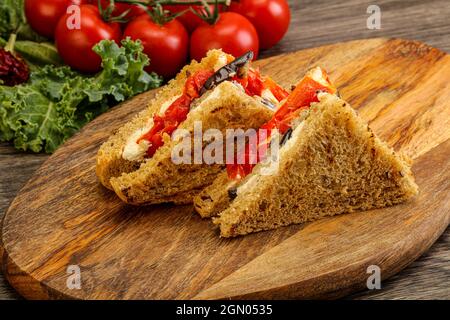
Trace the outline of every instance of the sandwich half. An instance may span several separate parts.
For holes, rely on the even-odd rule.
[[[180,143],[185,143],[185,140],[175,134],[180,131],[191,137],[193,147],[195,145],[194,136],[196,126],[203,132],[209,129],[216,129],[223,133],[228,129],[238,128],[242,129],[257,128],[272,116],[276,104],[289,94],[268,77],[262,77],[258,71],[250,67],[251,53],[235,58],[218,50],[212,50],[200,63],[194,62],[184,68],[176,78],[163,88],[147,109],[121,128],[102,145],[98,153],[96,172],[101,183],[106,187],[114,190],[123,201],[134,205],[173,202],[178,204],[191,203],[194,195],[212,182],[217,174],[225,167],[223,163],[209,164],[195,162],[194,154],[190,163],[179,163],[173,160],[174,150]]]
[[[277,157],[275,166],[262,159],[255,164],[229,164],[226,172],[219,175],[214,182],[194,198],[194,205],[198,213],[203,217],[213,217],[213,222],[219,226],[221,237],[232,237],[292,224],[296,224],[344,213],[394,205],[407,200],[418,192],[410,167],[410,160],[406,157],[395,153],[393,149],[379,139],[368,126],[347,103],[336,95],[336,91],[323,70],[317,68],[309,72],[278,110],[270,121],[261,127],[273,129],[268,133],[266,159],[277,143]],[[262,145],[261,139],[257,142]]]

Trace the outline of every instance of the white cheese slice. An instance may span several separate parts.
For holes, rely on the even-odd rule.
[[[148,141],[142,140],[138,145],[137,140],[150,130],[153,126],[153,118],[147,124],[147,125],[135,131],[128,139],[125,145],[124,149],[122,153],[122,158],[126,160],[133,161],[139,161],[143,160],[148,149],[150,145]]]
[[[329,87],[328,86],[330,85],[328,81],[323,77],[323,71],[320,67],[316,67],[310,71],[309,74],[313,80],[321,84],[321,85]]]
[[[168,108],[179,98],[181,97],[181,93],[180,95],[175,96],[172,98],[163,103],[159,111],[159,115],[163,115]]]
[[[123,151],[122,156],[125,160],[134,161],[142,161],[150,145],[149,141],[142,140],[138,145],[137,140],[150,130],[153,126],[153,119],[151,118],[147,124],[143,127],[136,130],[128,139],[126,143]],[[162,104],[158,113],[159,115],[163,115],[167,109],[171,106],[174,101],[178,99],[182,95],[180,94],[167,101]]]
[[[268,100],[274,104],[276,107],[279,102],[273,94],[271,90],[269,89],[264,89],[261,94],[261,97]]]

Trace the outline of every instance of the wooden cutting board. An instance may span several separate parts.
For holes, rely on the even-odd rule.
[[[398,272],[428,249],[450,223],[450,56],[419,42],[394,39],[370,39],[337,44],[275,57],[256,62],[263,71],[287,86],[296,82],[308,68],[319,65],[327,69],[343,96],[366,119],[377,134],[395,148],[408,154],[415,160],[413,168],[421,193],[411,202],[385,209],[350,214],[233,239],[221,239],[209,220],[200,220],[191,206],[165,206],[131,207],[120,202],[113,193],[101,187],[94,174],[95,158],[98,147],[117,128],[145,106],[154,93],[145,93],[97,118],[57,151],[36,173],[15,199],[4,217],[1,239],[3,247],[2,262],[4,274],[15,289],[26,298],[149,299],[294,298],[338,297],[366,287],[368,265],[378,265],[381,269],[381,278],[385,279]],[[81,289],[71,289],[67,287],[69,265],[79,266],[81,273]]]

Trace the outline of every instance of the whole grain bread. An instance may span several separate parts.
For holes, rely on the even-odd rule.
[[[143,161],[133,161],[125,160],[122,156],[123,149],[128,137],[140,128],[142,128],[153,115],[160,110],[161,107],[165,102],[182,93],[183,88],[188,75],[200,70],[213,69],[219,61],[219,59],[225,55],[228,59],[232,57],[224,53],[220,50],[212,50],[199,62],[194,60],[188,65],[183,68],[174,79],[170,81],[167,85],[160,89],[154,99],[150,102],[148,107],[139,113],[130,121],[117,130],[100,148],[97,155],[96,166],[96,173],[99,180],[105,187],[112,189],[110,182],[110,178],[119,176],[123,173],[127,173],[137,170]]]
[[[224,172],[219,173],[217,177],[212,184],[206,187],[199,193],[194,197],[193,201],[194,207],[198,214],[203,218],[207,218],[216,216],[223,211],[230,205],[231,201],[230,193],[235,191],[241,181],[235,180],[231,180],[228,178],[228,174],[226,170],[222,171]]]
[[[173,202],[179,204],[192,203],[193,197],[205,187],[211,183],[214,179],[224,168],[224,164],[208,164],[204,163],[194,164],[175,164],[172,158],[172,151],[181,141],[165,135],[164,139],[165,144],[157,150],[153,157],[143,162],[137,170],[110,178],[111,185],[118,196],[124,201],[131,204],[153,204],[167,202]],[[203,132],[209,129],[218,129],[224,137],[227,129],[242,129],[257,128],[271,118],[273,111],[258,100],[245,94],[242,88],[226,80],[198,101],[198,106],[191,110],[186,120],[180,124],[179,129],[188,131],[192,147],[194,143],[194,123],[201,123]],[[207,145],[210,141],[202,141],[202,148]],[[226,152],[224,143],[223,155]]]
[[[221,213],[212,221],[219,226],[222,237],[232,237],[293,224],[301,223],[339,214],[389,206],[404,202],[419,192],[410,168],[410,159],[397,153],[374,134],[368,126],[346,102],[334,95],[324,94],[320,96],[320,102],[312,105],[308,116],[293,132],[292,136],[280,150],[278,171],[272,175],[262,175],[263,164],[259,164],[254,168],[253,172],[242,181],[234,185],[227,181],[225,173],[219,176],[213,183],[195,198],[195,208],[203,216],[213,216]],[[226,189],[236,188],[236,196],[232,201]]]

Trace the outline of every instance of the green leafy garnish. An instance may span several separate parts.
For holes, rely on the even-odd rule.
[[[13,33],[17,34],[17,40],[27,40],[41,42],[48,40],[46,38],[39,35],[27,24],[26,18],[24,10],[24,0],[0,0],[0,37],[4,39],[8,39],[9,35]]]
[[[107,40],[102,41],[94,47],[94,51],[101,56],[103,70],[95,76],[82,75],[65,66],[61,67],[51,65],[47,65],[32,72],[28,83],[12,87],[0,86],[0,141],[13,141],[17,149],[51,153],[60,145],[94,117],[107,110],[110,106],[127,99],[137,94],[161,85],[162,79],[154,73],[150,74],[143,69],[149,64],[149,59],[143,52],[141,42],[124,39],[120,48],[115,42]]]
[[[4,37],[8,37],[10,33],[14,33],[18,30],[20,26],[26,23],[25,13],[23,9],[24,5],[24,0],[2,0],[0,3],[0,36]]]

